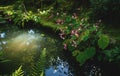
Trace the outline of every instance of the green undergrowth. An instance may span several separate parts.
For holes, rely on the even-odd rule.
[[[37,61],[35,62],[34,63],[29,70],[29,73],[28,70],[26,75],[26,71],[22,68],[24,68],[24,65],[22,65],[18,64],[20,65],[18,69],[17,69],[9,75],[8,74],[2,75],[0,75],[1,76],[45,76],[44,72],[46,67],[45,65],[47,61],[46,60],[46,48],[44,48],[41,52]],[[1,52],[0,53],[0,57],[1,59],[1,56],[2,55],[4,54],[1,54]],[[0,62],[1,64],[2,62],[1,60],[0,58],[0,61]],[[4,60],[4,62],[5,62],[5,61]],[[8,62],[8,61],[7,60],[7,62]]]
[[[40,23],[42,26],[52,28],[54,30],[59,30],[59,28],[63,28],[63,27],[56,24],[50,21],[45,21],[47,20],[44,19],[40,20]]]
[[[23,27],[23,28],[27,26],[31,26],[31,24],[28,25],[26,24],[32,21],[33,22],[32,25],[35,26],[37,25],[50,28],[54,30],[60,30],[58,29],[63,27],[59,26],[53,22],[50,22],[53,20],[49,20],[48,16],[49,18],[49,14],[47,13],[50,13],[51,8],[47,10],[43,11],[39,11],[36,13],[35,13],[31,11],[26,11],[18,10],[14,10],[14,6],[6,6],[4,7],[0,7],[0,9],[3,13],[4,14],[6,19],[7,19],[8,22],[13,22],[13,24],[19,26]]]
[[[51,7],[45,10],[38,10],[36,13],[32,11],[27,11],[24,6],[25,5],[21,5],[25,8],[20,8],[19,10],[9,9],[4,9],[4,13],[8,19],[7,18],[8,22],[12,22],[15,26],[16,25],[23,27],[31,25],[31,24],[27,25],[25,24],[31,22],[32,22],[32,25],[32,26],[36,26],[37,23],[37,25],[47,27],[55,30],[59,30],[60,31],[59,34],[60,37],[63,41],[63,46],[64,50],[68,50],[72,53],[74,58],[82,65],[89,60],[91,60],[95,58],[101,61],[118,62],[119,62],[120,58],[120,51],[119,53],[120,48],[116,44],[116,42],[114,42],[114,38],[118,40],[119,40],[119,36],[114,36],[120,34],[116,31],[114,32],[117,32],[115,35],[113,31],[110,35],[110,32],[111,31],[105,32],[104,29],[103,29],[105,25],[104,26],[100,19],[95,21],[97,22],[90,22],[91,18],[90,17],[91,9],[88,9],[87,11],[82,8],[81,8],[80,16],[77,12],[70,14],[63,11],[60,12],[55,10],[53,7]],[[112,35],[113,33],[113,36],[110,36]],[[115,59],[113,58],[116,57]]]
[[[109,27],[107,28],[106,28],[105,32],[110,36],[118,41],[120,41],[120,27]]]

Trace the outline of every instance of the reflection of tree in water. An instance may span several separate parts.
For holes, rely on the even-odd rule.
[[[54,71],[50,71],[55,73],[56,71],[56,69],[59,73],[61,72],[65,74],[67,74],[69,70],[67,69],[69,68],[68,63],[58,59],[54,62],[54,61],[52,62],[56,64],[51,64],[51,58],[57,58],[59,54],[60,55],[61,55],[62,47],[60,42],[58,42],[58,40],[54,38],[47,35],[43,35],[38,32],[39,33],[35,33],[35,31],[33,30],[29,30],[28,32],[24,31],[20,32],[20,31],[9,32],[5,33],[7,34],[5,38],[1,41],[6,40],[6,44],[2,47],[4,50],[4,57],[11,60],[12,62],[13,60],[15,64],[11,64],[13,66],[17,66],[15,65],[16,64],[18,65],[21,64],[24,66],[23,68],[27,74],[28,73],[33,70],[31,70],[38,60],[39,61],[42,63],[44,61],[45,61],[44,68],[49,69],[49,66],[53,66],[51,67],[55,70]],[[40,57],[42,53],[42,51],[45,47],[46,49],[46,58],[42,58],[45,60],[39,60]],[[9,35],[12,34],[11,36]],[[8,37],[9,36],[11,37]]]
[[[56,39],[48,37],[47,37],[45,38],[42,40],[41,39],[40,45],[42,50],[44,47],[45,47],[47,51],[47,56],[50,56],[47,58],[51,57],[59,55],[56,53],[59,53],[62,48],[61,49],[57,47],[61,47],[62,46],[58,45],[58,41]]]
[[[31,66],[32,65],[34,60],[33,61],[34,57],[35,53],[36,55],[37,46],[36,41],[37,43],[38,38],[37,40],[38,37],[34,37],[34,35],[29,35],[31,34],[23,33],[25,34],[21,34],[15,37],[12,37],[7,40],[8,41],[6,45],[4,47],[4,57],[10,60],[15,62],[17,64],[23,64],[25,66]]]

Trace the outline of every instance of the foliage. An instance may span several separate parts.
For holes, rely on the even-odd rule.
[[[84,50],[86,51],[81,52],[80,51],[76,58],[77,60],[78,61],[79,61],[81,65],[83,64],[89,59],[93,58],[96,52],[94,47],[89,47]]]
[[[15,69],[15,73],[14,71],[11,76],[24,76],[24,71],[22,69],[22,64],[16,71]],[[43,70],[39,76],[44,76],[44,73]],[[34,76],[38,76],[36,75],[31,75]]]
[[[46,58],[46,48],[44,48],[41,53],[40,56],[39,60],[38,60],[32,68],[32,72],[31,75],[34,76],[39,76],[43,75],[44,69],[45,71]]]
[[[86,56],[87,59],[93,58],[96,53],[96,49],[93,47],[89,47],[87,48],[86,48],[84,52]]]
[[[104,35],[100,35],[100,37],[98,41],[98,44],[101,49],[105,49],[109,44],[109,40],[108,36]]]
[[[32,70],[30,74],[27,76],[31,75],[32,76],[44,76],[45,65],[46,61],[45,62],[46,58],[46,48],[44,48],[41,53],[40,56],[40,57],[37,62],[36,62],[34,66],[32,66]],[[14,71],[11,76],[24,76],[24,71],[22,69],[22,64],[16,71],[15,69],[15,73]]]
[[[85,63],[87,59],[84,53],[85,52],[80,52],[76,58],[78,62],[80,62],[81,65]]]
[[[120,59],[120,48],[118,47],[114,47],[116,48],[113,48],[109,50],[104,50],[103,52],[105,56],[105,60],[110,61],[108,62],[118,61],[119,63]]]
[[[24,76],[24,71],[22,70],[22,66],[20,66],[16,71],[15,69],[15,73],[14,71],[11,76]]]
[[[32,14],[32,12],[30,11],[26,13],[21,11],[16,11],[18,12],[14,12],[13,19],[15,23],[15,25],[22,25],[23,28],[25,26],[25,22],[26,23],[31,20],[37,22],[41,21],[40,20],[40,17],[36,15]]]
[[[3,55],[4,54],[3,51],[0,51],[0,63],[3,63],[11,61],[9,60],[4,58]]]
[[[73,0],[50,0],[37,0],[39,1],[33,0],[29,1],[25,0],[19,0],[20,2],[16,3],[15,7],[16,6],[18,5],[19,8],[14,7],[15,10],[11,9],[9,10],[5,10],[5,15],[6,13],[9,18],[9,20],[13,19],[12,20],[15,24],[23,27],[29,23],[28,25],[42,24],[42,26],[58,29],[59,29],[59,35],[62,40],[63,40],[64,50],[70,50],[77,61],[81,63],[81,65],[85,63],[88,60],[94,58],[94,55],[95,57],[97,53],[97,55],[101,56],[103,53],[107,59],[114,60],[115,54],[113,58],[112,55],[113,50],[109,51],[105,51],[110,49],[110,47],[108,47],[109,45],[113,46],[109,43],[111,42],[108,36],[101,32],[102,30],[100,29],[104,26],[101,26],[101,20],[99,20],[93,23],[90,23],[89,20],[91,20],[90,16],[92,12],[92,17],[94,16],[100,19],[105,16],[108,15],[114,14],[119,14],[120,12],[119,10],[120,6],[119,7],[120,1],[118,0],[116,1],[112,0]],[[42,69],[38,69],[40,65],[44,65],[42,64],[45,63],[40,61],[43,60],[43,62],[46,56],[47,55],[42,54],[40,57],[40,59],[35,65],[33,69],[34,70],[34,74],[33,75],[37,74],[41,75],[39,74],[44,70]],[[85,8],[82,9],[78,7],[83,3],[89,3],[89,1],[92,8],[89,9],[89,11],[85,12]],[[65,13],[72,9],[72,13],[73,12],[77,9],[75,8],[79,8],[77,12],[81,12],[79,14],[81,14],[82,15],[78,16],[78,13],[74,13],[71,14]],[[35,13],[36,11],[28,11],[29,8],[25,7],[27,6],[31,6],[32,4],[34,9],[35,7],[37,11],[37,13]],[[119,52],[116,48],[114,52]],[[39,71],[39,73],[35,73],[38,71]],[[44,50],[42,53],[45,52]],[[117,54],[118,56],[120,55],[118,54]]]
[[[41,53],[40,56],[39,60],[38,60],[32,68],[32,70],[30,74],[28,75],[35,76],[44,76],[45,65],[46,61],[45,62],[46,58],[46,48],[44,48]],[[20,66],[14,73],[13,72],[11,76],[24,76],[24,71],[22,70],[22,66]]]
[[[41,9],[41,11],[46,9],[47,8],[54,6],[55,2],[55,0],[30,0],[32,1],[23,0],[23,2],[27,8],[28,9],[32,9],[30,8],[32,4],[32,7],[33,5],[32,10]],[[35,8],[37,9],[34,9]]]
[[[2,58],[3,53],[4,52],[0,51],[0,61],[1,63],[3,59]]]
[[[2,57],[3,53],[4,52],[0,51],[0,59]]]
[[[43,22],[41,22],[45,19],[42,17],[47,16],[48,16],[50,12],[51,12],[53,8],[51,7],[46,10],[40,11],[38,8],[37,14],[31,11],[28,11],[24,8],[20,8],[19,10],[15,10],[11,9],[10,10],[8,9],[4,10],[4,14],[5,14],[9,22],[12,22],[16,25],[24,27],[26,26],[31,26],[32,24],[32,26],[39,23],[39,24],[43,24]],[[47,22],[47,26],[49,26],[50,24],[51,27],[51,24],[48,23],[50,22]],[[27,23],[31,22],[33,22],[29,25]],[[24,7],[23,5],[22,7]],[[52,23],[52,27],[53,25]]]
[[[117,15],[118,16],[119,15],[120,17],[119,13],[120,15],[120,10],[119,10],[120,8],[119,4],[120,6],[120,0],[90,0],[91,5],[93,9],[93,15],[98,18],[108,17],[112,15],[116,16]]]
[[[0,15],[0,23],[6,23],[5,19],[1,16],[3,15]]]
[[[67,15],[66,20],[64,23],[64,27],[66,28],[61,29],[60,37],[64,40],[64,46],[65,50],[67,49],[71,51],[77,60],[77,61],[81,63],[81,65],[85,63],[88,59],[92,59],[96,54],[96,47],[97,49],[96,43],[99,37],[99,33],[100,29],[98,32],[99,27],[97,27],[101,24],[99,22],[95,24],[90,23],[88,22],[89,18],[88,16],[85,17],[80,19],[76,18],[73,15],[72,17],[68,16]],[[83,51],[80,51],[81,50]]]

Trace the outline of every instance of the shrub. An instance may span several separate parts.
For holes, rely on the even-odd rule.
[[[117,17],[119,15],[120,17],[120,0],[90,0],[92,9],[93,9],[92,12],[93,10],[93,15],[98,18],[103,18],[111,16],[113,16]]]

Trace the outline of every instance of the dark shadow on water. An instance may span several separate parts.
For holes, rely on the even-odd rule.
[[[10,40],[12,35],[12,37],[18,37],[16,38],[19,39],[19,37],[24,36],[23,38],[29,36],[28,34],[30,33],[30,37],[34,36],[34,34],[37,38],[36,34],[41,36],[44,35],[46,36],[41,37],[44,39],[39,42],[40,39],[39,38],[38,41],[38,45],[41,45],[42,48],[38,47],[39,48],[37,49],[41,51],[44,48],[48,49],[47,50],[47,61],[45,66],[46,66],[44,70],[45,70],[45,75],[48,76],[120,76],[120,66],[119,68],[117,64],[111,63],[107,64],[109,63],[100,62],[96,60],[89,60],[82,66],[79,65],[79,64],[68,50],[63,50],[62,41],[58,36],[56,32],[55,34],[53,30],[51,31],[48,27],[48,29],[43,28],[45,27],[33,28],[29,27],[26,29],[20,29],[16,27],[8,25],[4,25],[6,26],[0,26],[0,42],[4,45],[0,45],[1,46],[5,46],[6,44],[6,43],[2,41],[5,41]],[[27,59],[28,61],[31,56],[31,53],[25,52],[18,52],[20,53],[15,53],[17,54],[20,56],[20,57],[15,56],[19,59],[13,59],[13,61],[8,62],[4,63],[0,63],[0,74],[10,74],[14,71],[22,64],[24,64],[23,69],[23,70],[28,71],[29,74],[29,69],[30,69],[29,65],[31,65],[31,61],[25,62]],[[33,63],[37,61],[41,52],[37,51],[37,56],[35,56]],[[19,60],[22,57],[25,58],[24,62]],[[24,56],[27,54],[29,56]],[[27,36],[26,33],[23,32],[27,32]],[[17,39],[15,38],[12,40]],[[22,54],[23,55],[20,55],[18,54]],[[15,36],[13,35],[14,33],[15,35]],[[38,38],[40,37],[38,35]],[[22,39],[25,40],[27,39]],[[21,34],[22,32],[22,36]],[[15,46],[17,46],[16,44]],[[14,50],[13,48],[12,50]],[[19,50],[21,50],[20,48]],[[20,36],[19,35],[20,33]],[[33,39],[34,41],[34,38]],[[20,42],[21,44],[21,41]]]

